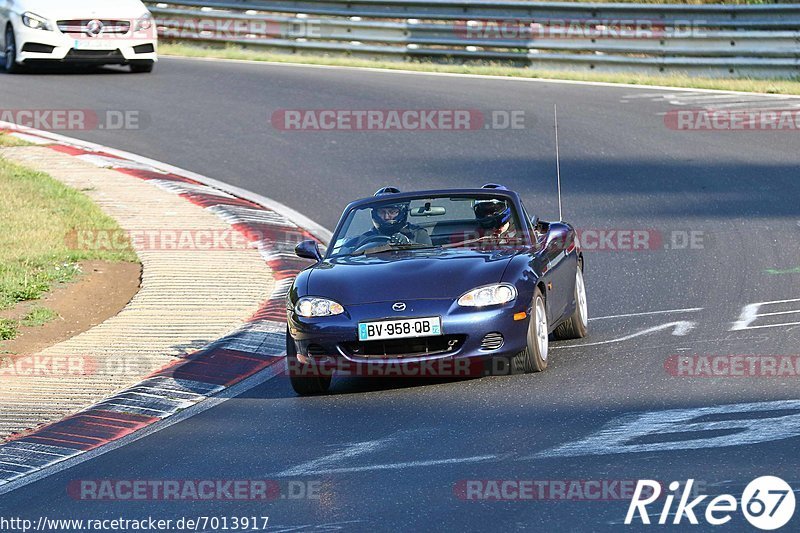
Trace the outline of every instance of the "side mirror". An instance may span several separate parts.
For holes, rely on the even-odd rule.
[[[566,248],[569,235],[569,230],[566,226],[551,224],[550,228],[547,234],[547,238],[545,248],[548,253],[555,252],[559,252]]]
[[[295,254],[301,258],[313,260],[318,262],[322,262],[322,256],[317,242],[313,240],[306,240],[299,243],[295,248]]]

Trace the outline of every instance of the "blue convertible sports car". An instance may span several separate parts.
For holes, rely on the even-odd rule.
[[[355,365],[420,364],[453,361],[506,361],[511,372],[538,372],[547,368],[549,339],[583,338],[587,333],[587,304],[582,272],[585,263],[573,227],[563,222],[545,222],[529,216],[517,193],[491,183],[479,189],[438,190],[402,193],[393,187],[382,188],[373,197],[356,201],[346,207],[324,258],[315,241],[304,241],[296,247],[297,255],[317,262],[299,274],[288,293],[287,361],[293,388],[301,395],[326,393],[331,383],[331,373],[307,370]]]

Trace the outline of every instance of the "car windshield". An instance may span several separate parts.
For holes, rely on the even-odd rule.
[[[516,247],[524,245],[524,236],[520,230],[519,217],[513,203],[507,197],[487,195],[444,195],[432,197],[407,198],[402,201],[387,199],[381,199],[348,212],[329,254],[329,258],[348,255],[369,255],[399,251],[428,250],[433,248],[452,249],[492,249]]]

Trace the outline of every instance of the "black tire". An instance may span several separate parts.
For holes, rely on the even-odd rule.
[[[153,71],[155,62],[152,60],[135,60],[130,62],[130,69],[132,73],[150,73]]]
[[[532,305],[527,334],[527,345],[525,349],[513,356],[511,363],[511,369],[513,373],[528,373],[544,371],[547,367],[548,361],[548,354],[547,341],[548,333],[545,301],[538,287],[535,290]],[[544,352],[540,349],[540,342],[544,342],[545,349]],[[539,337],[543,328],[543,340]],[[544,326],[541,325],[541,319],[544,321]],[[544,313],[543,317],[538,313]],[[536,320],[538,316],[540,320]]]
[[[313,375],[312,369],[307,365],[302,364],[297,358],[296,346],[287,329],[286,338],[286,344],[288,371],[292,387],[297,394],[301,396],[308,396],[324,394],[328,391],[331,383],[331,376]]]
[[[21,67],[16,61],[17,53],[15,35],[12,27],[10,25],[6,28],[5,35],[5,48],[3,56],[4,58],[4,71],[11,74],[17,73],[21,71]]]
[[[572,316],[566,321],[557,327],[554,332],[554,336],[556,340],[567,340],[584,338],[588,333],[588,316],[586,310],[586,301],[585,286],[583,282],[582,268],[579,263],[576,273],[575,300],[576,304],[576,308]],[[582,290],[582,295],[578,293]]]

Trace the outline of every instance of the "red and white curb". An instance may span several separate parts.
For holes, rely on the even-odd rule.
[[[254,316],[241,328],[147,377],[141,382],[73,415],[0,444],[0,494],[11,491],[42,472],[68,463],[85,454],[96,455],[102,447],[110,449],[131,438],[135,432],[148,433],[146,429],[180,413],[183,420],[201,402],[213,396],[224,397],[249,378],[259,375],[266,380],[285,370],[285,299],[293,278],[310,263],[293,255],[294,245],[302,239],[315,239],[326,244],[331,236],[330,232],[297,212],[264,197],[185,170],[128,153],[59,135],[0,122],[0,131],[72,156],[104,168],[111,168],[174,193],[220,217],[249,238],[257,238],[250,243],[257,248],[274,274],[275,290]]]

